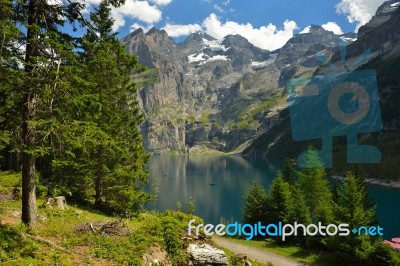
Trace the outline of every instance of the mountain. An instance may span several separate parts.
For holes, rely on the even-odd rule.
[[[149,152],[163,153],[171,151],[188,152],[196,152],[209,149],[226,152],[240,151],[256,138],[269,130],[280,121],[279,114],[285,107],[284,87],[288,79],[305,75],[312,75],[321,63],[316,60],[316,54],[323,51],[327,54],[333,54],[338,42],[344,40],[350,43],[355,36],[338,36],[313,24],[307,33],[295,35],[281,50],[267,51],[254,46],[245,38],[239,35],[229,35],[219,41],[203,32],[192,33],[184,42],[176,43],[165,31],[154,28],[146,33],[141,29],[134,31],[121,40],[128,52],[138,55],[140,63],[150,68],[143,73],[133,75],[140,89],[140,104],[147,119],[142,127],[145,147]]]
[[[334,72],[357,70],[374,70],[377,74],[381,114],[383,122],[383,129],[379,132],[359,135],[359,142],[375,146],[380,149],[382,156],[382,163],[374,165],[364,165],[362,170],[376,177],[398,177],[397,167],[400,160],[400,156],[398,152],[400,148],[400,112],[399,108],[400,104],[400,30],[400,1],[387,1],[378,9],[376,14],[371,21],[359,29],[357,40],[347,45],[347,54],[341,54],[339,48],[334,48],[329,55],[331,65],[323,65],[314,70],[314,75],[324,75]],[[245,156],[254,156],[259,155],[274,158],[278,156],[295,158],[311,144],[317,148],[321,145],[319,140],[299,142],[293,141],[289,112],[286,108],[280,113],[279,122],[273,128],[256,139],[244,152]],[[346,138],[334,138],[334,163],[337,169],[347,169],[346,156]],[[353,36],[340,36],[345,39]],[[342,55],[346,56],[343,64]]]

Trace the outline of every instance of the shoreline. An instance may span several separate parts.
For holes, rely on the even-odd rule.
[[[392,188],[400,189],[400,180],[396,180],[385,182],[386,180],[384,181],[372,178],[366,178],[365,180],[368,185],[375,185],[387,187]],[[330,178],[338,180],[345,180],[345,177],[341,176],[330,176]]]

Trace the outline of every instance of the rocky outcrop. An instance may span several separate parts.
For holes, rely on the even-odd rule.
[[[377,72],[378,84],[378,89],[383,126],[383,130],[379,132],[379,137],[373,136],[363,136],[359,141],[370,144],[374,143],[380,146],[383,160],[379,167],[379,175],[385,175],[395,177],[399,174],[392,171],[391,162],[396,162],[397,155],[396,151],[398,146],[396,141],[399,137],[399,128],[400,122],[399,118],[398,105],[400,97],[400,81],[399,77],[400,67],[400,0],[394,0],[383,3],[369,23],[360,28],[357,39],[346,47],[346,54],[340,52],[338,47],[323,51],[328,53],[327,59],[331,55],[330,66],[325,65],[317,68],[311,75],[324,75],[335,72],[369,69],[373,69]],[[258,137],[245,151],[246,156],[253,156],[260,155],[272,158],[278,156],[293,158],[306,149],[310,142],[297,142],[293,140],[290,125],[289,110],[282,110],[280,121],[275,124],[274,128]],[[304,59],[303,64],[289,66],[282,71],[281,84],[290,77],[296,76],[305,62],[310,63]],[[306,54],[312,54],[323,47],[315,44]],[[344,40],[354,39],[355,35],[348,34],[341,36]],[[342,55],[346,55],[344,63],[342,61]]]
[[[197,243],[199,244],[190,244],[187,249],[187,250],[190,255],[190,260],[189,265],[193,265],[206,266],[210,265],[214,266],[221,265],[228,265],[228,259],[223,251],[208,244],[201,244]]]
[[[154,28],[146,33],[140,29],[133,32],[121,40],[128,52],[138,55],[141,63],[150,69],[134,76],[140,88],[139,101],[146,119],[141,128],[145,147],[149,152],[191,151],[193,147],[204,146],[210,149],[228,152],[266,132],[279,121],[279,108],[274,108],[285,102],[283,89],[288,79],[304,75],[311,75],[320,64],[315,58],[317,53],[331,49],[342,39],[352,39],[348,36],[338,36],[318,26],[311,26],[308,33],[295,35],[284,47],[276,51],[267,51],[254,46],[245,38],[239,35],[229,35],[220,41],[202,32],[191,34],[183,43],[176,43],[165,31]]]
[[[358,37],[357,41],[349,45],[347,49],[347,59],[361,55],[369,49],[373,54],[373,58],[389,52],[390,53],[398,52],[399,48],[397,41],[400,37],[400,14],[400,1],[396,0],[391,1],[386,1],[383,5],[379,7],[375,16],[365,25],[360,28],[358,32]],[[338,52],[331,60],[336,61],[340,60],[340,56]]]

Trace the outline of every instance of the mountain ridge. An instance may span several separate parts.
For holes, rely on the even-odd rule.
[[[345,42],[348,46],[347,58],[356,57],[364,52],[365,43],[372,43],[377,55],[382,45],[397,37],[396,32],[392,34],[387,33],[394,23],[396,11],[384,6],[392,5],[394,1],[389,1],[379,9],[376,16],[360,32],[368,32],[360,37],[352,33],[337,35],[317,25],[311,25],[308,32],[294,35],[282,48],[272,51],[267,51],[253,45],[245,38],[239,35],[229,35],[220,40],[216,39],[204,32],[197,32],[189,35],[183,42],[177,43],[163,30],[154,28],[146,33],[142,30],[137,30],[120,40],[129,52],[138,55],[140,62],[151,69],[134,78],[140,80],[140,95],[139,100],[147,121],[142,125],[142,132],[146,149],[151,152],[160,153],[174,151],[189,153],[204,149],[212,149],[224,152],[230,152],[245,143],[250,143],[273,128],[283,120],[282,113],[285,109],[284,90],[287,80],[304,76],[311,76],[322,71],[318,55],[322,53],[333,62],[338,62],[340,58],[338,44]],[[371,37],[371,32],[364,29],[380,27],[380,38]],[[377,19],[384,22],[378,25],[373,21]],[[386,20],[379,19],[382,15]]]

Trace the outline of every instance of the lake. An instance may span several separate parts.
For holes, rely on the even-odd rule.
[[[153,155],[149,165],[151,173],[149,183],[146,187],[146,191],[151,192],[156,186],[159,191],[157,202],[153,204],[148,204],[147,208],[163,211],[168,209],[177,210],[177,202],[181,202],[184,210],[191,196],[194,200],[196,208],[195,214],[203,218],[206,223],[218,224],[222,219],[230,221],[242,221],[241,211],[243,204],[243,196],[255,180],[267,187],[271,184],[276,172],[281,169],[281,163],[268,162],[262,159],[256,159],[248,160],[238,156],[175,155]],[[384,239],[400,236],[400,189],[389,188],[375,185],[370,185],[369,189],[372,196],[377,205],[377,211],[381,225],[384,229]]]

